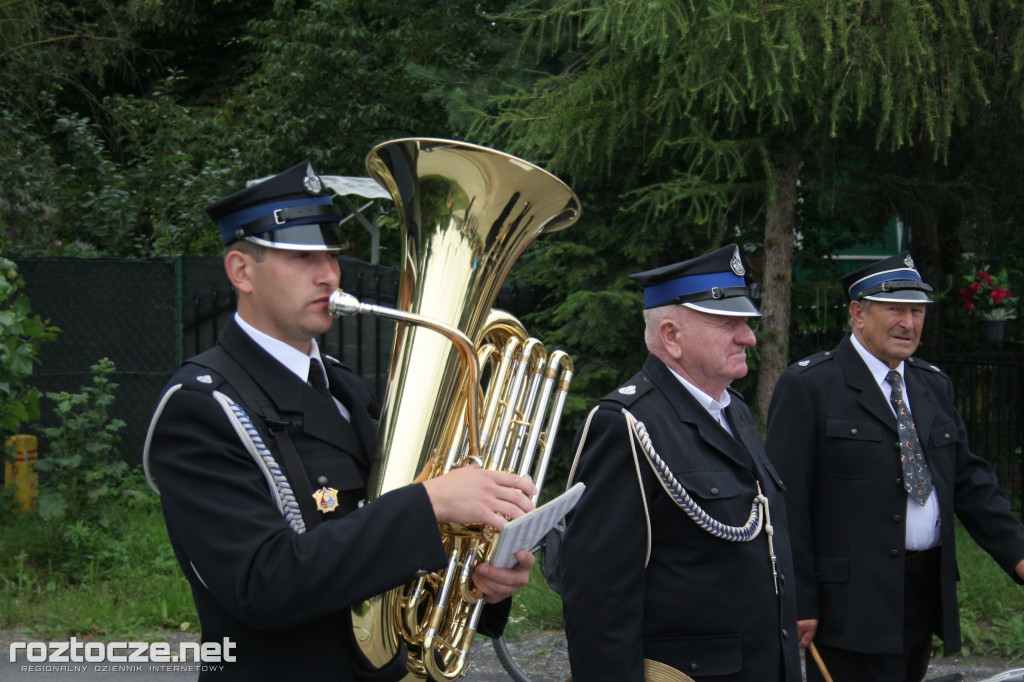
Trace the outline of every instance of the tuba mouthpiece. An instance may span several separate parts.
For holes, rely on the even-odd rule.
[[[349,316],[359,314],[362,304],[354,295],[350,294],[339,288],[330,295],[328,303],[328,310],[332,317]]]

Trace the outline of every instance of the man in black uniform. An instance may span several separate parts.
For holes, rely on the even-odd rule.
[[[932,288],[923,281],[907,251],[847,274],[842,280],[853,331],[835,348],[798,361],[780,376],[770,404],[766,450],[786,482],[792,534],[801,647],[813,643],[834,682],[918,682],[926,675],[934,633],[942,637],[947,656],[960,650],[954,513],[977,542],[1019,583],[1024,575],[1024,527],[1013,514],[990,466],[969,450],[964,422],[956,410],[952,380],[937,367],[915,357]],[[808,680],[824,679],[816,664],[807,662]]]
[[[486,523],[499,528],[533,508],[534,485],[522,477],[467,466],[427,481],[401,487],[362,505],[376,432],[377,402],[357,374],[319,352],[315,338],[332,327],[327,298],[339,285],[340,220],[329,194],[308,161],[209,206],[206,211],[219,226],[225,247],[224,266],[238,297],[237,312],[212,351],[186,362],[167,385],[151,422],[144,461],[158,488],[173,549],[193,591],[205,642],[232,642],[233,658],[216,679],[259,680],[356,680],[364,674],[353,647],[349,607],[412,580],[417,571],[433,571],[447,564],[437,522]],[[488,603],[480,630],[499,634],[508,615],[508,597],[528,581],[533,555],[521,550],[518,565],[505,571],[482,563],[472,576]],[[390,680],[404,676],[400,661],[373,679]]]
[[[640,682],[662,665],[675,669],[667,679],[727,682],[800,682],[794,595],[787,581],[791,566],[781,482],[766,457],[750,411],[729,385],[747,373],[745,351],[757,343],[747,320],[760,314],[749,297],[738,247],[728,246],[691,260],[632,276],[644,286],[647,359],[642,370],[608,396],[592,411],[577,435],[573,478],[588,486],[569,518],[564,541],[564,613],[574,682]]]

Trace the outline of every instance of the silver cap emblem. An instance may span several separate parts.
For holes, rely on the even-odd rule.
[[[745,276],[745,270],[741,261],[738,247],[737,247],[731,260],[730,261],[730,266],[733,272],[738,276]]]
[[[910,254],[908,253],[904,259],[904,264],[909,268],[915,268],[915,265],[913,260]]]
[[[634,395],[637,390],[635,385],[624,386],[619,388],[618,391],[620,394],[627,395]]]
[[[306,175],[303,180],[303,184],[307,192],[315,197],[322,192],[323,187],[321,181],[314,171],[311,164],[307,164]]]

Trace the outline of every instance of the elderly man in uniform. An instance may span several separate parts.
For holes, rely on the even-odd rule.
[[[357,374],[319,350],[315,338],[332,327],[327,298],[339,285],[340,218],[327,191],[309,163],[305,162],[206,207],[223,236],[225,271],[238,296],[237,312],[212,350],[187,361],[171,378],[152,417],[144,460],[159,490],[171,544],[192,590],[205,642],[232,642],[233,660],[205,669],[199,677],[229,680],[396,680],[406,677],[404,649],[385,667],[368,666],[355,647],[349,608],[411,580],[418,571],[434,571],[448,563],[437,522],[503,524],[530,511],[535,487],[523,477],[467,466],[428,481],[399,487],[363,505],[379,410],[375,398]],[[493,606],[485,609],[480,631],[499,635],[508,614],[510,595],[527,582],[534,557],[521,550],[511,570],[480,564],[471,579]]]
[[[836,682],[920,682],[927,672],[934,632],[943,639],[947,655],[960,650],[954,514],[977,541],[1019,583],[1024,575],[1024,527],[1012,512],[989,465],[969,450],[964,423],[956,409],[952,380],[937,367],[913,356],[918,346],[932,287],[924,282],[907,251],[850,273],[842,279],[852,330],[834,350],[821,352],[793,364],[779,379],[770,404],[766,450],[785,481],[792,534],[801,647],[813,644],[821,664],[807,663],[808,680],[822,680],[824,668]]]
[[[747,373],[746,350],[757,342],[747,320],[760,314],[749,297],[738,247],[728,246],[688,261],[631,276],[644,287],[646,340],[649,353],[642,370],[603,399],[577,433],[574,477],[588,486],[568,522],[564,543],[563,604],[574,682],[640,682],[646,678],[730,682],[799,682],[800,676],[793,591],[787,581],[791,565],[781,481],[764,453],[751,413],[729,384]]]

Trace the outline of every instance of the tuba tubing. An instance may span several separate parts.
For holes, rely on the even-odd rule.
[[[430,138],[408,138],[382,143],[367,154],[368,173],[393,196],[402,232],[402,261],[395,309],[361,302],[340,289],[329,297],[331,315],[371,314],[397,321],[378,436],[367,486],[367,502],[418,479],[425,470],[431,479],[471,460],[486,468],[530,476],[540,491],[573,370],[571,360],[560,350],[549,356],[540,341],[529,338],[519,319],[492,308],[502,284],[517,257],[537,236],[571,226],[581,214],[578,198],[564,183],[543,169],[503,152],[463,142]],[[353,634],[362,664],[371,671],[384,670],[407,650],[410,676],[453,682],[466,675],[470,649],[484,605],[471,579],[475,566],[492,555],[498,533],[489,525],[440,523],[439,528],[449,559],[446,567],[352,607]]]

